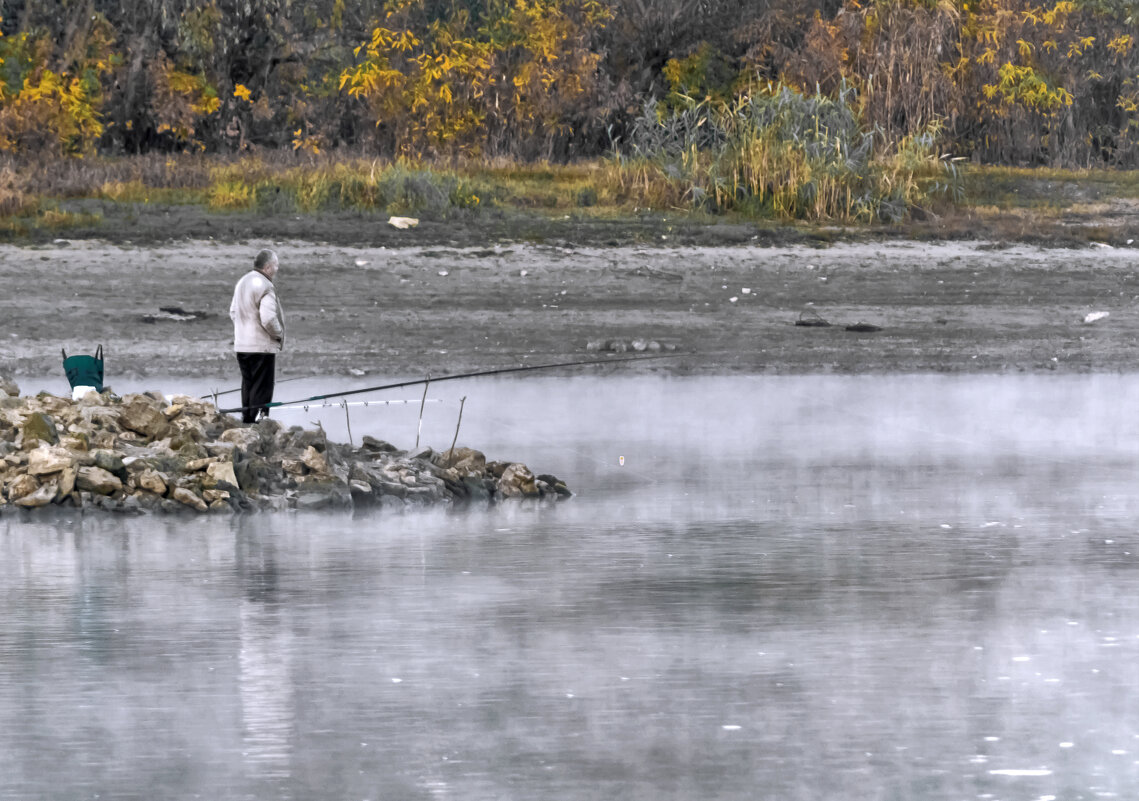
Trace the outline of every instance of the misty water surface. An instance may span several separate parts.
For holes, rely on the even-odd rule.
[[[496,380],[433,386],[420,431],[417,404],[349,409],[352,435],[449,446],[461,397],[467,397],[459,441],[564,478],[579,496],[556,507],[511,506],[456,514],[275,514],[235,518],[0,517],[0,799],[166,798],[413,799],[1070,799],[1132,796],[1139,783],[1139,597],[1138,378],[1130,376],[1006,378],[978,377]],[[279,412],[288,424],[320,419],[332,437],[347,439],[343,408]],[[329,389],[296,381],[297,397]]]

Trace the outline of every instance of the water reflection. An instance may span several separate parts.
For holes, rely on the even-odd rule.
[[[239,686],[242,715],[243,756],[249,775],[269,779],[284,779],[290,775],[292,746],[295,726],[291,664],[293,649],[288,604],[281,598],[275,541],[250,534],[250,528],[257,526],[242,518],[236,526],[235,580],[242,591],[239,610]]]
[[[1139,716],[1132,699],[1139,659],[1139,528],[1134,485],[1139,429],[1131,418],[1139,379],[1114,376],[1083,384],[958,380],[662,382],[626,387],[631,406],[574,397],[560,401],[598,415],[587,430],[566,411],[521,432],[473,415],[490,449],[521,450],[530,436],[583,495],[556,508],[514,506],[462,515],[276,515],[234,519],[0,518],[0,799],[78,798],[643,799],[1013,799],[1127,797],[1139,783]],[[527,390],[496,385],[487,391],[528,403]]]

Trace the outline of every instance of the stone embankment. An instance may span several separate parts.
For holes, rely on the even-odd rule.
[[[487,462],[483,454],[467,447],[438,453],[427,447],[408,453],[369,436],[356,448],[328,441],[322,429],[285,428],[270,418],[249,427],[218,413],[212,403],[182,395],[89,393],[77,401],[48,394],[20,397],[15,384],[0,378],[0,512],[54,506],[127,512],[236,512],[260,510],[380,507],[487,505],[514,498],[553,501],[572,495],[564,483],[550,475],[535,476],[523,463]]]

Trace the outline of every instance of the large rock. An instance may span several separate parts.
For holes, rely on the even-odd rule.
[[[0,392],[9,396],[18,397],[20,392],[19,388],[14,380],[6,376],[0,375]]]
[[[218,483],[223,481],[231,485],[240,487],[241,486],[235,473],[233,462],[213,462],[207,466],[206,471],[207,479],[203,481],[203,486],[210,487],[216,487]]]
[[[454,470],[460,475],[485,474],[486,468],[486,459],[482,452],[469,448],[456,448],[452,453],[444,452],[445,458],[444,465]]]
[[[321,475],[326,475],[330,473],[328,462],[324,454],[318,451],[311,445],[306,448],[301,457],[301,461],[314,473]]]
[[[56,482],[52,481],[44,484],[34,491],[21,497],[15,501],[16,505],[27,508],[35,508],[45,506],[51,503],[55,500],[58,489]]]
[[[7,485],[7,496],[9,501],[16,501],[36,491],[40,486],[40,481],[33,476],[25,474],[20,474],[10,481]]]
[[[104,469],[96,466],[85,466],[78,469],[76,484],[78,489],[101,495],[109,495],[122,490],[122,482],[118,477]]]
[[[75,461],[71,453],[64,448],[47,445],[41,445],[28,453],[27,473],[38,476],[59,472],[73,465]]]
[[[146,469],[137,477],[137,483],[141,488],[158,495],[163,495],[166,493],[168,480],[166,476],[154,469]]]
[[[58,484],[57,500],[61,500],[74,492],[78,474],[78,466],[73,464],[60,471],[56,480]]]
[[[512,463],[504,471],[498,482],[498,488],[504,497],[528,497],[537,496],[539,492],[535,477],[526,465],[518,463]]]
[[[153,402],[142,396],[137,396],[124,406],[119,413],[119,423],[125,428],[140,434],[150,439],[158,439],[166,436],[170,430],[170,426],[166,418],[161,411],[154,406]]]
[[[209,510],[203,499],[190,489],[181,487],[175,487],[171,493],[171,499],[202,512]]]
[[[26,417],[22,429],[23,440],[25,448],[37,447],[33,444],[37,441],[52,444],[58,443],[59,437],[54,420],[48,415],[41,412],[33,412]]]
[[[95,466],[99,467],[108,472],[121,477],[125,475],[125,465],[122,457],[110,450],[101,449],[97,450],[93,453]]]
[[[261,437],[257,429],[253,428],[234,428],[223,432],[219,438],[220,442],[227,442],[233,444],[247,452],[256,452],[260,450]]]

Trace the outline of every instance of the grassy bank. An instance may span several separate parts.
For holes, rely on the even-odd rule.
[[[1009,240],[1114,241],[1133,237],[1131,218],[1139,201],[1139,171],[1024,169],[953,165],[953,173],[926,152],[906,151],[844,172],[784,154],[780,165],[798,165],[800,173],[760,168],[777,144],[756,140],[746,152],[738,144],[716,156],[659,148],[655,156],[634,156],[567,165],[472,164],[449,166],[328,157],[319,161],[285,154],[237,159],[183,155],[65,160],[33,165],[11,163],[0,165],[0,237],[10,240],[122,234],[123,226],[152,215],[208,220],[232,234],[268,219],[320,221],[340,217],[384,222],[388,215],[412,216],[450,228],[475,227],[510,238],[532,238],[554,223],[564,228],[586,225],[635,229],[651,221],[653,230],[633,239],[661,239],[677,226],[693,229],[713,224],[750,230],[793,229],[820,236],[880,233],[925,238],[989,237]]]

